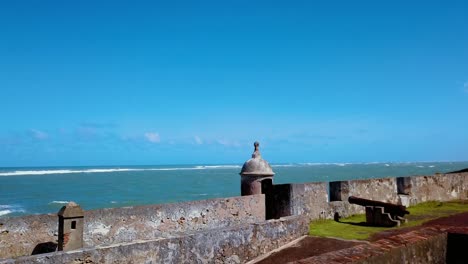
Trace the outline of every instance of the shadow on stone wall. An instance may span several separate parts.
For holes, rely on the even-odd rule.
[[[31,254],[32,255],[36,255],[40,254],[49,253],[57,251],[57,248],[58,244],[54,242],[43,242],[45,243],[40,243],[36,245]]]

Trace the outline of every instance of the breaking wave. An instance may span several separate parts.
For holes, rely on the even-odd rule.
[[[327,166],[330,165],[340,166],[340,167],[348,165],[353,165],[353,163],[311,163],[309,162],[307,163],[298,163],[299,165],[308,166],[325,166],[323,165]],[[360,164],[358,163],[354,163],[355,164]]]
[[[48,204],[67,204],[70,202],[68,201],[53,201]]]
[[[84,173],[98,173],[121,172],[144,171],[166,171],[189,170],[219,169],[240,168],[242,167],[238,165],[213,165],[211,166],[200,166],[190,167],[156,168],[120,168],[98,169],[84,169],[80,170],[68,169],[44,170],[20,170],[14,171],[0,172],[0,176],[11,176],[34,175],[61,174]]]
[[[0,205],[0,216],[2,216],[18,212],[25,212],[25,211],[21,206],[13,205]]]
[[[239,165],[196,165],[198,166],[176,167],[168,167],[146,168],[100,168],[78,169],[53,169],[31,170],[18,170],[6,171],[4,170],[0,171],[0,176],[12,176],[35,175],[62,174],[67,174],[80,173],[84,174],[95,173],[129,172],[154,171],[183,171],[198,170],[221,169],[239,169],[243,167]],[[408,165],[412,164],[411,162],[405,163],[382,163],[378,162],[364,163],[316,163],[308,162],[306,163],[273,164],[272,167],[292,167],[325,166],[333,166],[344,167],[350,165],[362,165],[381,164],[382,166],[389,167],[394,165],[392,164],[399,164]],[[425,166],[423,165],[415,164],[414,166],[420,168],[433,168],[436,166],[432,165]]]
[[[10,210],[0,210],[0,216],[6,215],[12,213],[12,211]]]
[[[241,168],[241,166],[237,165],[211,165],[207,166],[196,166],[195,169],[209,169],[226,168]]]

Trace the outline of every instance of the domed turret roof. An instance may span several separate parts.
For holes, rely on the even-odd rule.
[[[241,175],[262,176],[272,176],[275,174],[272,169],[268,162],[266,160],[262,159],[259,149],[259,143],[255,141],[254,145],[255,149],[252,155],[252,158],[245,162],[241,170]]]

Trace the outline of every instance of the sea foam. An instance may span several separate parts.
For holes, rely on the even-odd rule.
[[[237,165],[207,165],[203,166],[196,166],[195,169],[210,169],[227,168],[241,168],[241,166]]]
[[[2,216],[17,212],[25,212],[25,211],[21,206],[13,205],[0,205],[0,216]]]
[[[53,201],[48,204],[67,204],[70,202],[68,201]]]
[[[0,172],[0,176],[12,176],[35,175],[62,174],[83,173],[100,173],[121,172],[144,171],[165,171],[188,170],[193,170],[216,169],[220,169],[241,168],[237,165],[211,165],[209,166],[200,166],[188,167],[150,168],[110,168],[102,169],[98,168],[94,169],[86,169],[78,170],[68,169],[46,170],[18,170],[14,171]]]
[[[6,215],[11,213],[14,211],[8,210],[0,210],[0,216]]]

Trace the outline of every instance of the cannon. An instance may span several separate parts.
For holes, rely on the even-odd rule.
[[[368,225],[379,226],[400,226],[401,222],[407,223],[407,219],[404,218],[405,215],[410,213],[405,206],[388,203],[366,199],[353,196],[348,197],[348,203],[364,206],[366,209],[366,222]]]

